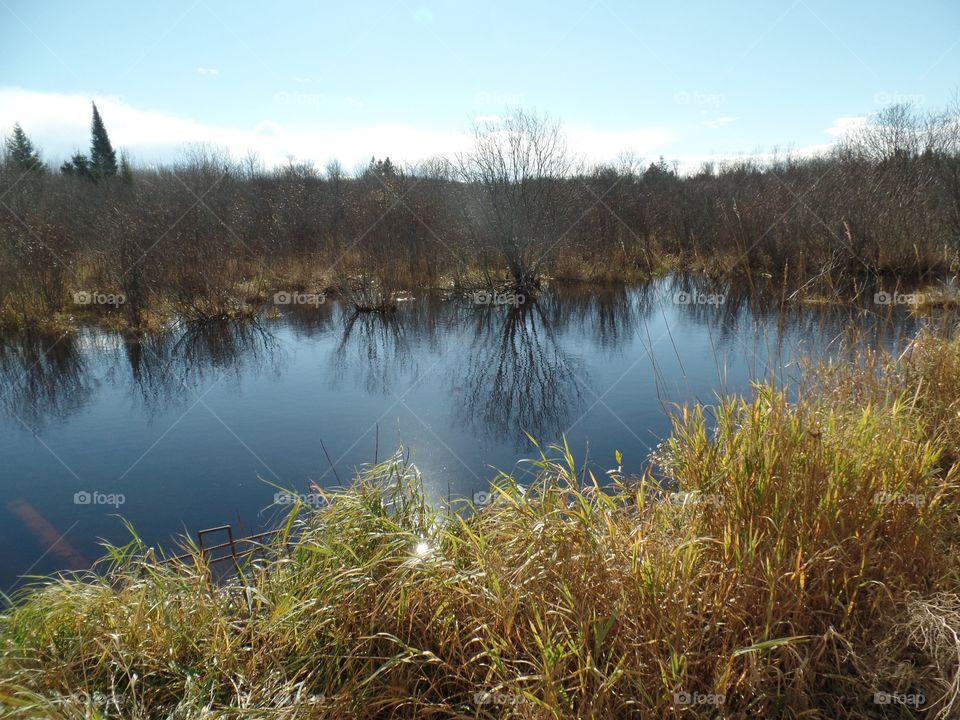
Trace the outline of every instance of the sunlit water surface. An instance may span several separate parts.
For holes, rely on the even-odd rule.
[[[547,445],[565,436],[577,456],[601,472],[615,465],[614,451],[622,451],[626,472],[639,472],[652,448],[670,432],[669,412],[680,402],[714,402],[719,392],[748,392],[751,379],[771,376],[787,384],[796,377],[799,357],[848,353],[850,328],[857,328],[855,343],[888,348],[903,346],[921,322],[896,307],[796,306],[783,313],[727,289],[720,303],[676,302],[698,290],[673,277],[644,286],[603,288],[556,287],[517,311],[427,292],[401,304],[396,316],[356,315],[334,300],[256,324],[231,322],[196,328],[180,326],[163,335],[135,340],[94,327],[62,339],[0,338],[0,479],[4,500],[0,509],[0,589],[9,590],[22,576],[84,566],[101,555],[100,538],[119,544],[130,538],[120,518],[129,520],[148,544],[172,546],[176,534],[229,523],[237,534],[250,534],[275,524],[283,509],[274,504],[277,486],[306,494],[312,482],[327,487],[348,481],[357,467],[389,455],[402,445],[422,472],[430,494],[439,499],[468,497],[485,490],[497,469],[514,470],[519,459],[534,454],[525,432]],[[724,294],[716,288],[699,288],[700,294]]]

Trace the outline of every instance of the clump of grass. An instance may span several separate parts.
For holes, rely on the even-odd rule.
[[[919,311],[954,309],[960,306],[960,290],[956,287],[955,280],[949,283],[942,283],[924,288],[916,294],[915,308]]]
[[[51,334],[62,334],[70,332],[76,329],[76,323],[72,315],[62,312],[39,311],[33,308],[26,311],[22,309],[15,309],[11,303],[2,303],[0,307],[0,332],[14,333],[24,331],[30,331]]]
[[[384,313],[396,311],[399,293],[395,288],[388,287],[383,283],[371,278],[360,277],[348,279],[339,289],[343,296],[353,307],[356,312],[365,313],[377,312]]]
[[[877,717],[890,708],[875,704],[875,692],[923,697],[929,716],[951,717],[960,703],[957,468],[950,459],[960,395],[960,341],[923,335],[905,359],[869,358],[849,369],[823,367],[795,403],[779,388],[762,384],[752,396],[684,409],[652,466],[637,482],[616,469],[600,479],[578,466],[566,446],[548,449],[532,462],[534,480],[524,488],[505,474],[494,483],[491,503],[473,513],[450,514],[427,503],[419,473],[399,455],[367,471],[318,511],[295,508],[279,536],[234,576],[213,582],[202,555],[187,564],[160,565],[136,538],[125,548],[111,548],[98,574],[59,579],[23,595],[0,619],[0,706],[16,717],[364,718]],[[679,492],[663,499],[666,484]]]

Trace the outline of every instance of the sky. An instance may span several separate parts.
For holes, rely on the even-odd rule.
[[[58,0],[0,0],[0,130],[6,135],[17,121],[54,164],[89,145],[90,101],[96,101],[113,143],[141,164],[173,161],[188,143],[206,143],[224,147],[238,159],[253,151],[268,165],[308,160],[321,167],[334,158],[350,170],[374,155],[405,163],[464,151],[472,122],[502,117],[517,106],[560,120],[572,151],[589,162],[612,162],[625,152],[646,163],[663,156],[691,168],[706,160],[781,152],[813,153],[888,104],[908,101],[921,111],[945,109],[960,89],[960,4],[959,0],[887,1],[798,0],[719,2],[620,0],[549,1],[453,0],[292,1],[166,0],[162,3]]]

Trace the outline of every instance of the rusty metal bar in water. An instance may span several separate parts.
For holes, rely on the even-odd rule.
[[[234,559],[251,554],[256,551],[256,547],[238,551],[237,546],[241,544],[254,545],[260,545],[257,541],[280,533],[280,529],[270,530],[239,538],[233,538],[232,526],[224,525],[198,531],[197,535],[200,552],[205,556],[216,551],[230,548],[231,554],[214,557],[209,557],[208,561],[212,564],[225,560]],[[228,531],[228,542],[207,547],[203,546],[203,536],[216,531]],[[159,563],[168,563],[182,561],[193,558],[192,552],[162,559]]]

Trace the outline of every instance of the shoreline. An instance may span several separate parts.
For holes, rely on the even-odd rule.
[[[389,316],[396,311],[398,303],[408,300],[419,293],[444,295],[467,302],[482,295],[494,298],[520,295],[524,302],[487,302],[490,306],[503,305],[518,307],[536,300],[536,295],[554,289],[580,289],[599,294],[614,288],[649,286],[663,280],[682,279],[706,292],[734,288],[757,301],[785,307],[795,304],[853,306],[872,293],[882,297],[873,303],[881,305],[904,305],[917,312],[960,307],[960,290],[956,286],[957,274],[948,273],[925,278],[896,275],[869,276],[843,287],[824,288],[808,283],[792,290],[778,286],[768,272],[753,278],[727,277],[702,271],[673,270],[641,279],[596,281],[578,278],[545,277],[533,296],[514,290],[504,275],[495,283],[454,281],[453,277],[437,285],[420,285],[378,289],[375,284],[360,295],[349,287],[325,283],[310,285],[301,281],[284,285],[264,285],[251,294],[248,280],[240,284],[249,291],[236,293],[212,306],[210,297],[185,304],[168,299],[159,300],[139,309],[139,322],[133,322],[125,312],[123,294],[97,290],[74,293],[89,297],[113,298],[114,302],[97,304],[86,300],[60,312],[32,314],[15,313],[12,309],[0,307],[0,333],[37,332],[44,334],[62,334],[74,332],[87,323],[111,330],[147,334],[160,332],[172,323],[187,322],[199,323],[232,320],[264,321],[277,318],[286,311],[315,309],[331,300],[353,307],[358,314],[367,312]]]

